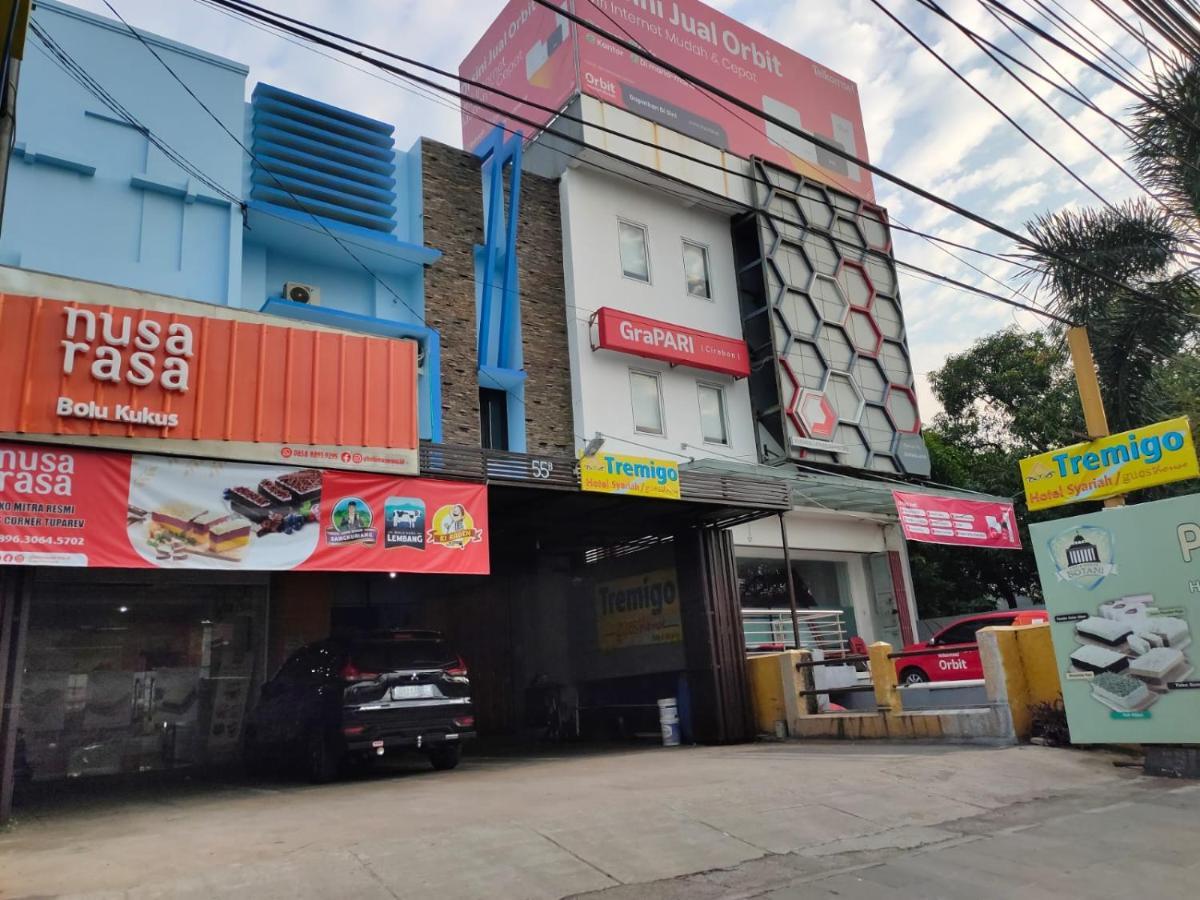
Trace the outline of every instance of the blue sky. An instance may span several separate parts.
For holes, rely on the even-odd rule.
[[[1014,230],[1040,211],[1095,204],[1095,199],[952,76],[867,0],[723,0],[711,4],[858,82],[872,161]],[[134,25],[242,61],[251,67],[250,82],[267,81],[395,123],[402,146],[423,135],[457,145],[461,139],[458,110],[249,26],[191,0],[109,0]],[[261,4],[453,70],[507,0],[256,0]],[[1060,122],[958,32],[911,0],[883,0],[884,4],[919,33],[1105,197],[1113,201],[1136,194],[1136,187]],[[924,418],[935,410],[924,374],[984,334],[1015,323],[1039,328],[1039,320],[1000,304],[902,274],[902,292]],[[1009,242],[877,179],[877,195],[897,222],[993,252],[1011,251]],[[954,250],[984,270],[993,281],[919,238],[896,234],[897,257],[1002,294],[1018,288],[1032,298],[1032,289],[1002,264]],[[1064,53],[1042,43],[1037,48],[1110,115],[1121,116],[1132,98]],[[1111,155],[1124,162],[1125,143],[1112,125],[1037,81],[1042,94]],[[976,0],[943,0],[943,7],[973,29],[1046,71]],[[1062,0],[1062,5],[1139,65],[1146,59],[1135,42],[1093,4]],[[110,17],[101,0],[72,0],[76,5]],[[1026,0],[1011,0],[1011,5],[1046,28]]]

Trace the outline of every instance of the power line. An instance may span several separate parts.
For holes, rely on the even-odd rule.
[[[367,63],[460,99],[501,115],[507,115],[512,119],[535,129],[542,129],[543,125],[521,116],[504,110],[494,105],[452,89],[433,81],[372,58],[311,33],[307,28],[343,39],[338,33],[303,23],[303,28],[290,24],[281,24],[274,22],[275,26],[305,39],[353,56]],[[1056,321],[1067,321],[1062,317],[1049,313],[1033,304],[1021,304],[1007,297],[984,290],[897,259],[895,263],[898,267],[924,273],[949,285],[961,288],[971,293],[992,299]],[[221,7],[247,7],[256,10],[255,12],[242,11],[243,15],[268,22],[267,16],[275,16],[279,19],[292,22],[300,22],[289,17],[275,14],[268,10],[261,13],[256,11],[263,9],[241,0],[200,0],[206,4]],[[568,134],[546,127],[548,133],[578,146],[594,150],[601,154],[623,162],[628,162],[618,155],[602,148],[592,147],[580,139]],[[609,174],[624,178],[642,186],[649,186],[672,193],[683,199],[692,200],[689,196],[668,190],[660,185],[638,179],[624,172],[614,172],[584,159],[583,162]],[[996,258],[1006,263],[1033,271],[1032,267],[1017,263],[1002,257],[959,244],[953,245]],[[861,253],[862,248],[847,242],[830,233],[826,236],[845,247],[850,247]],[[800,228],[807,228],[806,223],[783,220],[785,224],[789,224]],[[573,155],[553,146],[547,148],[574,159]],[[349,43],[362,46],[364,42],[349,38],[344,38]],[[954,243],[929,235],[930,239],[941,242]],[[743,174],[722,168],[717,164],[720,169],[731,174]],[[398,55],[385,51],[379,51],[386,55],[395,57]],[[493,90],[478,82],[472,82],[487,90]],[[912,229],[900,228],[924,236],[925,235]],[[695,158],[698,163],[708,164],[710,162]],[[509,133],[520,134],[512,129],[504,128]],[[423,68],[434,68],[425,64],[417,63]],[[536,107],[538,104],[522,101]],[[507,95],[516,100],[520,99],[513,95]],[[624,138],[623,133],[612,131]],[[757,179],[753,179],[759,183],[767,183]],[[495,91],[504,96],[504,91]],[[456,77],[447,73],[445,77]],[[465,82],[472,83],[467,79],[461,79]],[[574,117],[564,116],[570,120]],[[629,138],[636,142],[637,138]],[[542,107],[545,111],[550,108]],[[467,114],[472,115],[468,109]]]
[[[283,183],[256,155],[203,101],[141,34],[128,23],[108,0],[102,0],[107,8],[118,18],[125,27],[150,53],[237,145],[269,175],[279,188],[289,196],[301,212],[307,213],[320,228],[344,250],[356,264],[412,314],[417,322],[423,322],[424,318],[406,300],[378,275],[344,242]]]
[[[1087,37],[1041,0],[1024,0],[1026,5],[1048,23],[1051,28],[1056,28],[1081,48],[1084,53],[1090,54],[1106,63],[1114,73],[1129,79],[1142,90],[1150,90],[1140,71],[1123,65],[1093,41]]]

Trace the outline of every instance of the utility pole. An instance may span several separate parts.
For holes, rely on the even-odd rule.
[[[1099,385],[1096,368],[1086,327],[1082,326],[1070,326],[1066,333],[1073,365],[1074,373],[1083,410],[1088,436],[1091,440],[1107,437],[1110,433]],[[1124,496],[1109,497],[1104,500],[1104,507],[1119,507],[1125,505]]]
[[[24,55],[26,33],[32,0],[0,0],[0,22],[4,23],[5,33],[2,54],[0,58],[0,230],[3,226],[3,210],[16,127],[16,104],[19,67]]]

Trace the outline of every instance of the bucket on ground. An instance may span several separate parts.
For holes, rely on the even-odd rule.
[[[658,699],[659,715],[663,746],[680,746],[680,724],[676,697]]]

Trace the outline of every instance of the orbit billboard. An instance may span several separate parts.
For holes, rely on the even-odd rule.
[[[794,133],[732,106],[649,61],[531,0],[512,0],[460,65],[459,75],[511,93],[519,101],[466,85],[465,93],[503,111],[499,112],[468,102],[463,107],[463,146],[472,150],[496,123],[528,136],[553,118],[575,94],[584,94],[737,156],[761,158],[873,202],[874,194],[869,172]],[[857,85],[837,73],[696,0],[563,0],[562,7],[603,31],[641,46],[651,57],[684,70],[788,124],[821,137],[863,160],[868,158]]]

